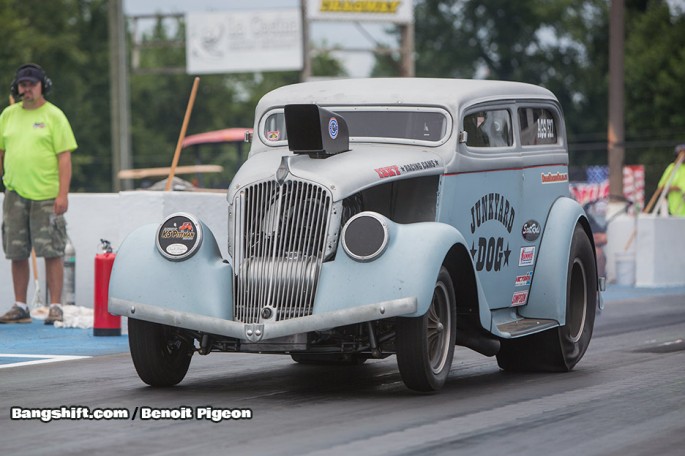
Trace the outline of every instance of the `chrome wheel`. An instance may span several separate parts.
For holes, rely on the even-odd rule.
[[[423,316],[411,318],[398,318],[396,328],[396,347],[398,366],[404,383],[411,389],[423,392],[437,391],[444,385],[451,367],[454,350],[456,334],[456,300],[451,276],[446,268],[442,267],[436,281],[430,306]]]
[[[427,331],[428,353],[430,360],[431,370],[436,374],[442,371],[447,361],[447,356],[450,351],[449,343],[451,339],[452,333],[450,322],[452,318],[447,289],[444,283],[438,281],[435,288],[431,305],[427,317]]]

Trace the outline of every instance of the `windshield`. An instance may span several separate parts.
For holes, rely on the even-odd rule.
[[[327,109],[343,117],[348,125],[350,141],[386,142],[437,145],[444,143],[448,135],[451,119],[445,110],[434,108],[408,108],[404,109],[383,107],[361,108],[333,108],[327,107]],[[283,145],[287,140],[287,134],[283,109],[269,111],[264,117],[260,130],[263,140],[267,145],[278,146]]]

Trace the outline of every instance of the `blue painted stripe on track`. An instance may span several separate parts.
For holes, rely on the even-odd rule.
[[[73,328],[57,328],[51,325],[45,325],[43,321],[34,319],[32,323],[26,324],[0,324],[0,354],[42,355],[49,356],[93,356],[122,353],[128,353],[128,336],[93,336],[93,329]]]

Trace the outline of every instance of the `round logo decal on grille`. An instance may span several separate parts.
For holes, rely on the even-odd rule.
[[[158,228],[156,236],[156,241],[157,247],[160,252],[165,258],[176,261],[184,260],[192,256],[199,247],[202,240],[202,229],[200,223],[193,217],[188,214],[180,213],[176,213],[167,217]]]

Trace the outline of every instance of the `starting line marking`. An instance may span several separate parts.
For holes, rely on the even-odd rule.
[[[24,354],[4,354],[0,353],[0,361],[4,358],[11,358],[36,359],[32,361],[25,361],[13,363],[8,363],[0,364],[0,369],[23,366],[32,365],[51,363],[72,360],[90,358],[93,356],[82,356],[60,355],[46,355]]]

